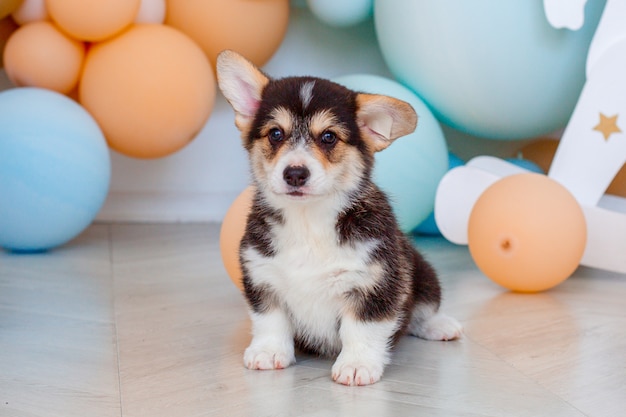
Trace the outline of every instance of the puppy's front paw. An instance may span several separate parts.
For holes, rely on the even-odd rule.
[[[266,370],[283,369],[296,362],[294,352],[282,351],[280,349],[262,348],[250,346],[246,350],[244,354],[244,364],[248,369],[257,370]]]
[[[377,382],[381,379],[383,372],[383,365],[373,364],[366,363],[362,361],[349,361],[339,357],[332,368],[332,379],[339,384],[350,386],[355,385],[360,386],[372,384]]]

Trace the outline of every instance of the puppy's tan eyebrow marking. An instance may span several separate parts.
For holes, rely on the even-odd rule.
[[[302,85],[300,91],[300,98],[302,102],[303,108],[306,109],[310,103],[311,100],[313,96],[313,90],[315,83],[315,81],[308,81]]]
[[[349,133],[343,125],[339,124],[339,121],[335,115],[329,110],[324,109],[315,113],[310,117],[309,126],[310,131],[314,136],[318,136],[326,130],[331,129],[342,139],[346,138],[349,134]]]
[[[273,110],[270,115],[271,119],[270,125],[265,126],[266,130],[272,127],[277,127],[273,125],[276,124],[280,127],[286,132],[292,132],[294,123],[293,116],[287,109],[281,106]]]

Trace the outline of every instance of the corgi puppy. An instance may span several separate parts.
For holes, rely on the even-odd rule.
[[[412,132],[416,126],[418,116],[409,104],[391,97],[355,92],[328,80],[311,77],[270,78],[243,57],[231,51],[224,51],[217,58],[218,85],[235,112],[235,124],[241,132],[244,147],[248,152],[255,195],[240,248],[240,256],[245,294],[249,305],[253,338],[243,357],[246,368],[262,370],[285,368],[295,363],[295,349],[336,358],[332,371],[332,380],[345,385],[367,385],[379,381],[394,345],[405,332],[430,340],[452,340],[461,336],[461,327],[457,321],[439,312],[441,290],[435,271],[414,248],[408,238],[401,232],[385,194],[371,180],[375,153],[386,148],[397,138]]]

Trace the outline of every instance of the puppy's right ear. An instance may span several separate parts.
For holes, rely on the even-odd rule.
[[[248,131],[261,102],[261,97],[263,90],[270,80],[264,74],[250,62],[240,55],[230,50],[225,50],[218,55],[216,63],[218,84],[222,92],[235,111],[235,123],[239,130],[243,132]]]

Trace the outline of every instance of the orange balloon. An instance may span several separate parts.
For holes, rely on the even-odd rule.
[[[40,21],[23,25],[9,38],[4,52],[5,68],[9,79],[18,86],[30,86],[50,89],[65,94],[74,89],[78,82],[85,55],[85,47],[83,43],[69,37],[57,29],[51,22]]]
[[[0,20],[0,68],[4,67],[4,61],[3,57],[6,44],[11,35],[17,30],[18,26],[11,17],[6,17]]]
[[[605,193],[617,196],[626,198],[626,165],[624,165],[618,172],[609,186]]]
[[[46,4],[50,17],[66,32],[76,38],[88,41],[100,41],[113,36],[120,32],[132,23],[139,10],[141,0],[46,0]]]
[[[3,0],[1,1],[0,2],[0,19],[2,19],[7,16],[9,15],[17,9],[21,4],[22,0]]]
[[[521,292],[538,292],[554,287],[569,277],[579,264],[584,252],[587,236],[585,217],[578,203],[567,189],[547,176],[531,173],[524,173],[503,178],[484,191],[477,201],[470,215],[468,227],[469,250],[476,264],[485,275],[497,283],[511,290]]]
[[[539,139],[521,148],[514,157],[520,157],[531,161],[535,163],[546,173],[548,172],[559,144],[559,140],[546,138],[544,139]]]
[[[183,0],[167,0],[166,15],[165,23],[181,30],[186,33],[200,45],[215,66],[217,54],[225,49],[230,49],[238,52],[258,66],[264,65],[279,47],[287,31],[289,12],[289,0]]]
[[[234,200],[227,212],[223,220],[220,232],[220,248],[222,260],[226,270],[234,284],[241,290],[243,290],[242,273],[239,257],[239,252],[240,244],[245,232],[247,218],[251,208],[254,194],[254,188],[249,186]]]
[[[92,45],[88,52],[79,89],[79,100],[100,125],[110,146],[119,152],[132,157],[143,158],[157,158],[173,153],[189,143],[206,122],[211,112],[215,96],[215,80],[211,66],[201,49],[190,39],[182,33],[168,26],[153,24],[143,24],[134,26],[119,36],[104,42]]]

